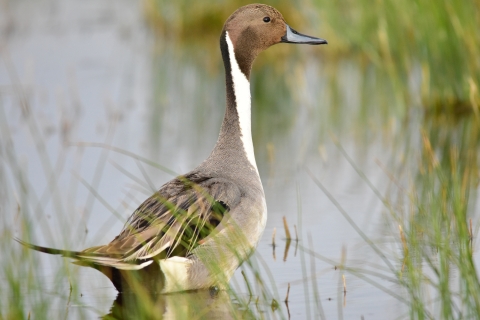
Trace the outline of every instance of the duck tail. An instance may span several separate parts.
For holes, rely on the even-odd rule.
[[[14,238],[14,240],[26,247],[33,250],[54,255],[60,255],[64,257],[72,258],[76,259],[80,259],[81,252],[75,251],[64,250],[46,247],[35,245],[24,241],[18,238]]]
[[[104,256],[86,251],[74,251],[57,249],[35,245],[24,241],[18,238],[14,238],[14,240],[26,247],[33,250],[54,255],[61,255],[61,256],[75,259],[72,264],[93,268],[99,271],[108,277],[117,290],[121,292],[130,288],[132,281],[138,281],[137,277],[143,278],[143,285],[154,285],[150,284],[152,277],[158,280],[152,282],[163,286],[164,280],[163,275],[157,265],[151,265],[155,260],[149,260],[139,263],[130,263],[124,262],[119,259]]]

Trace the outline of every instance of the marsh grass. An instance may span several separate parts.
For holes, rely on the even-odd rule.
[[[469,221],[479,219],[475,212],[476,202],[475,196],[479,180],[478,169],[479,125],[475,118],[454,121],[450,119],[440,122],[427,121],[425,125],[431,129],[422,133],[422,147],[418,165],[420,170],[414,178],[410,194],[412,205],[404,214],[400,224],[405,232],[405,246],[403,250],[403,264],[399,274],[403,283],[409,291],[413,301],[411,313],[411,317],[426,318],[428,314],[425,310],[430,303],[422,294],[426,283],[434,288],[440,310],[434,310],[443,318],[471,318],[480,313],[480,285],[474,259],[475,236],[469,232]]]
[[[403,204],[396,208],[388,197],[384,199],[386,207],[394,224],[390,230],[393,234],[398,225],[400,254],[394,271],[399,282],[406,291],[410,309],[409,317],[417,319],[434,318],[475,318],[479,313],[480,291],[477,266],[474,259],[476,238],[471,229],[472,219],[478,227],[478,215],[476,211],[476,199],[479,181],[478,167],[479,163],[479,122],[474,117],[459,119],[443,117],[425,120],[421,129],[421,148],[414,155],[413,161],[401,170],[407,170],[410,181],[407,188],[401,190]],[[406,169],[413,166],[416,170]]]

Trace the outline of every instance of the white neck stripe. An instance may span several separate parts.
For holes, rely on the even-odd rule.
[[[258,173],[257,165],[256,164],[253,145],[251,131],[251,105],[250,84],[244,73],[240,69],[235,56],[233,44],[229,36],[227,30],[226,35],[226,40],[228,48],[232,79],[237,112],[239,117],[239,122],[241,133],[241,138],[245,152],[249,161]]]

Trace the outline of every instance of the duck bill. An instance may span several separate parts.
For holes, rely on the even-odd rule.
[[[324,39],[313,37],[299,33],[288,25],[286,25],[287,30],[285,35],[281,38],[281,42],[285,43],[302,44],[318,45],[323,44],[327,44],[328,42]]]

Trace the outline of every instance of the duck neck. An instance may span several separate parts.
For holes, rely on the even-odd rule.
[[[242,69],[240,67],[235,54],[234,46],[228,32],[224,31],[221,36],[220,45],[225,68],[226,78],[226,110],[218,141],[213,153],[220,149],[229,156],[246,158],[249,163],[258,174],[254,153],[251,130],[251,105],[250,84],[249,79],[251,67],[251,62],[246,64],[242,63]]]

